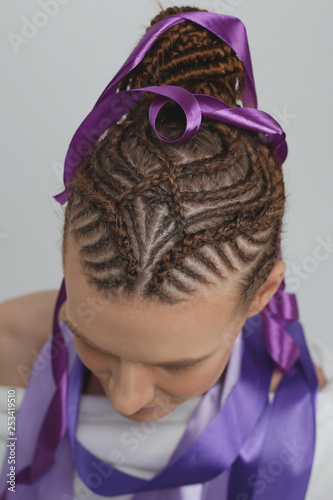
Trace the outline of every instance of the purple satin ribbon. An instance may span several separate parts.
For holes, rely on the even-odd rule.
[[[301,324],[297,321],[293,321],[285,328],[288,333],[298,345],[300,352],[299,360],[283,378],[278,387],[272,404],[263,413],[258,425],[248,441],[242,449],[231,470],[229,481],[229,490],[234,492],[228,499],[249,500],[267,499],[272,500],[297,500],[304,499],[312,467],[315,444],[316,405],[318,386],[318,382],[306,344]]]
[[[61,305],[66,299],[65,283],[63,279],[57,298],[53,319],[53,333],[51,339],[46,342],[34,364],[23,401],[17,417],[17,437],[18,449],[16,459],[16,486],[15,499],[33,500],[45,498],[39,496],[40,489],[47,483],[50,488],[53,482],[52,473],[55,464],[60,472],[68,471],[73,470],[69,446],[64,439],[67,428],[67,393],[68,375],[70,367],[73,362],[73,354],[67,347],[68,340],[65,339],[58,323],[58,316]],[[5,484],[9,466],[5,459],[0,486],[1,500],[11,497],[11,492],[6,496]],[[67,454],[62,453],[67,449]],[[59,454],[64,456],[59,459]],[[63,481],[64,487],[67,481]]]
[[[79,127],[72,140],[65,159],[64,180],[67,190],[54,197],[61,205],[68,199],[71,180],[75,170],[92,147],[86,138],[93,137],[96,130],[101,134],[113,123],[128,113],[129,109],[138,101],[141,93],[154,92],[165,99],[157,98],[151,103],[149,111],[149,120],[159,138],[168,142],[175,142],[187,140],[195,135],[200,126],[202,115],[230,125],[257,132],[270,144],[278,160],[282,164],[287,155],[287,145],[285,139],[285,133],[279,125],[271,116],[264,112],[253,108],[231,108],[217,98],[203,94],[193,94],[181,87],[165,85],[161,87],[154,86],[108,94],[104,98],[93,110]],[[155,123],[158,112],[168,100],[174,100],[183,110],[186,117],[186,130],[180,138],[172,140],[157,134]]]
[[[274,297],[261,312],[262,319],[266,344],[276,368],[284,374],[288,373],[292,367],[299,358],[301,354],[300,348],[297,344],[285,330],[286,326],[293,320],[298,320],[298,312],[295,294],[288,294],[283,291],[285,285],[283,280]]]
[[[244,25],[240,20],[231,16],[207,12],[188,12],[167,17],[156,24],[147,32],[121,68],[99,97],[93,109],[79,127],[73,137],[66,155],[64,169],[64,180],[65,190],[54,197],[61,205],[69,199],[70,185],[75,170],[95,145],[97,140],[112,124],[128,113],[129,109],[142,97],[140,93],[149,91],[168,98],[164,100],[158,97],[151,104],[149,112],[150,122],[155,130],[155,119],[160,108],[170,99],[178,103],[185,112],[187,123],[185,134],[178,140],[186,140],[193,136],[200,126],[202,115],[225,123],[257,132],[270,143],[278,160],[282,163],[287,155],[287,146],[285,140],[285,134],[276,121],[267,113],[257,110],[257,102],[250,54]],[[190,20],[207,29],[224,41],[236,52],[243,64],[246,83],[244,95],[244,108],[229,108],[225,103],[214,97],[205,95],[193,95],[181,87],[173,86],[155,86],[119,92],[117,90],[120,80],[141,62],[146,53],[158,37],[169,28],[186,20]],[[163,140],[170,140],[159,136]]]

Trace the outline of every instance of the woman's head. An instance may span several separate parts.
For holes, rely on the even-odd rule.
[[[91,294],[110,304],[110,311],[116,303],[119,310],[129,304],[153,310],[157,319],[165,310],[168,320],[173,314],[176,335],[180,335],[181,316],[186,310],[191,318],[202,309],[212,314],[209,306],[218,311],[211,333],[218,324],[222,330],[232,323],[232,339],[238,332],[242,321],[265,305],[283,277],[284,264],[277,261],[280,242],[285,199],[282,170],[270,148],[257,133],[234,127],[203,117],[201,126],[195,137],[184,142],[168,143],[158,138],[151,126],[148,117],[149,104],[155,96],[147,93],[118,123],[111,126],[76,171],[71,186],[71,194],[66,208],[63,241],[63,259],[69,306],[82,304],[82,289],[69,282],[80,275]],[[158,38],[143,60],[119,85],[119,90],[155,85],[178,85],[194,93],[210,94],[235,108],[241,104],[245,85],[242,63],[232,49],[213,34],[192,22],[186,21],[169,29]],[[181,136],[185,128],[183,112],[176,105],[167,104],[157,118],[158,133],[173,139]],[[136,357],[132,347],[137,342],[123,334],[131,344],[126,352],[118,342],[113,351],[133,361]],[[187,10],[200,9],[174,7],[163,12],[152,21],[151,26],[166,16]],[[157,360],[178,359],[175,355],[162,356],[154,350]],[[107,318],[103,317],[103,338],[97,338],[103,343]],[[202,332],[205,321],[196,323]],[[122,325],[119,331],[125,332],[127,326]],[[160,330],[161,342],[166,331]],[[116,315],[110,313],[110,323]],[[76,274],[71,273],[75,262]]]
[[[65,322],[72,331],[76,349],[82,361],[99,380],[112,405],[120,414],[133,420],[142,421],[157,420],[167,414],[184,401],[203,394],[220,378],[227,364],[233,345],[247,318],[260,310],[273,294],[281,281],[284,271],[284,263],[279,261],[274,267],[247,314],[235,315],[233,311],[233,303],[227,287],[205,290],[205,295],[175,304],[153,303],[117,298],[112,300],[98,296],[83,274],[75,246],[70,242],[66,253],[65,274],[67,298],[65,316]],[[145,413],[136,413],[142,408],[157,408]]]

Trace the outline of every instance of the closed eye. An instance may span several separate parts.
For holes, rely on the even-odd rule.
[[[179,365],[169,366],[165,366],[164,368],[165,370],[175,372],[188,369],[198,364],[199,363],[195,363],[195,364],[184,365],[178,366]]]
[[[211,355],[207,355],[202,358],[191,363],[189,361],[186,365],[183,361],[183,364],[167,365],[168,364],[156,366],[150,365],[156,368],[161,368],[166,371],[171,372],[178,372],[187,370],[192,367],[198,365],[202,361]],[[64,317],[64,322],[73,334],[86,345],[95,351],[115,358],[120,359],[115,355],[107,351],[105,351],[96,347],[91,344],[84,338],[82,336],[71,323]]]
[[[161,369],[163,369],[167,371],[174,372],[179,372],[179,371],[188,369],[196,365],[192,364],[190,365],[181,365],[183,366],[174,365],[166,366]],[[78,335],[74,332],[73,333],[74,335],[86,345],[90,348],[97,352],[104,354],[106,354],[114,358],[117,358],[117,356],[109,352],[104,351],[100,349],[98,349],[93,346],[89,344]]]
[[[184,365],[178,366],[180,365],[172,365],[163,367],[164,370],[171,372],[178,372],[182,370],[186,370],[194,366],[199,363],[195,363],[195,364]],[[82,338],[82,337],[72,330],[74,335],[82,342],[90,348],[94,350],[95,352],[99,352],[115,358],[117,358],[117,356],[109,352],[104,351],[93,346],[92,346],[83,339]]]

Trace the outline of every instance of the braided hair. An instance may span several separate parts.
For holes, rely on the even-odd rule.
[[[69,240],[75,245],[85,277],[97,291],[111,297],[137,298],[170,304],[188,300],[190,296],[200,295],[205,287],[227,286],[237,311],[248,307],[267,278],[277,259],[280,245],[285,202],[285,193],[282,169],[268,144],[257,133],[232,126],[204,117],[197,135],[186,141],[172,143],[161,140],[150,125],[147,112],[155,94],[147,92],[124,117],[109,127],[76,170],[71,185],[71,194],[66,205],[62,252],[64,261]],[[186,21],[170,28],[157,39],[138,66],[121,80],[118,91],[156,85],[176,85],[195,93],[212,95],[232,107],[241,106],[245,83],[242,62],[228,45],[206,29],[190,21]],[[158,133],[171,139],[181,137],[186,125],[184,113],[178,105],[170,101],[159,113],[156,123]],[[150,28],[165,17],[183,12],[202,10],[190,7],[172,7],[160,12],[151,22]]]

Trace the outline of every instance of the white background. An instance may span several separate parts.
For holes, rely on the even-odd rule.
[[[0,301],[34,291],[59,288],[62,279],[61,246],[62,207],[52,198],[63,190],[61,169],[70,140],[83,119],[91,110],[100,94],[122,65],[144,33],[145,28],[158,11],[152,0],[62,0],[57,15],[40,17],[42,0],[0,0],[1,38],[1,137],[0,228],[1,282]],[[286,290],[297,294],[300,316],[306,335],[318,337],[333,348],[333,330],[330,322],[332,306],[333,249],[325,250],[320,241],[332,241],[332,187],[333,183],[332,154],[332,38],[333,2],[306,0],[204,0],[188,2],[177,1],[176,6],[189,5],[238,17],[246,24],[260,109],[267,111],[277,119],[287,134],[289,153],[284,169],[288,198],[283,239],[283,257],[287,265]],[[8,36],[19,35],[27,20],[47,23],[32,37],[14,47]],[[173,4],[162,0],[164,8]],[[52,3],[57,0],[43,0]]]

